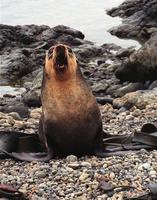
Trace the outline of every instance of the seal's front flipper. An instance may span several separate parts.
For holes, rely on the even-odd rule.
[[[157,132],[153,132],[156,130],[152,124],[146,124],[146,125],[144,128],[145,132],[135,132],[134,134],[128,135],[104,135],[107,136],[103,138],[103,148],[98,151],[95,151],[95,155],[99,157],[118,156],[128,154],[128,153],[136,151],[136,152],[141,149],[145,149],[150,150],[157,149]]]
[[[121,156],[132,153],[135,151],[128,150],[122,151],[124,150],[120,151],[116,151],[118,150],[112,152],[106,151],[97,151],[93,154],[96,156],[102,158],[113,156]]]
[[[47,152],[49,153],[43,152],[38,152],[40,153],[35,152],[31,153],[22,152],[20,153],[14,152],[10,153],[6,152],[4,153],[10,157],[14,158],[18,160],[25,161],[37,161],[46,162],[50,160],[53,156],[53,155],[52,151]]]
[[[9,185],[6,185],[0,184],[0,200],[1,198],[4,199],[2,198],[7,199],[11,199],[22,200],[26,200],[26,199],[23,193],[21,192]]]
[[[53,155],[52,151],[45,152],[45,150],[40,142],[37,134],[28,134],[16,132],[14,132],[0,131],[0,158],[7,158],[9,157],[24,161],[34,161],[32,160],[41,161],[47,161],[51,159]]]

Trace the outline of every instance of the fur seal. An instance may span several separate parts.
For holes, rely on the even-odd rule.
[[[100,111],[95,98],[92,93],[83,76],[80,69],[75,55],[70,47],[65,45],[60,44],[50,48],[46,55],[45,66],[43,72],[43,77],[41,95],[42,109],[42,113],[40,121],[39,137],[41,141],[44,141],[45,147],[47,151],[53,152],[54,156],[66,155],[70,154],[79,155],[93,153],[96,148],[99,148],[102,141],[102,121]]]

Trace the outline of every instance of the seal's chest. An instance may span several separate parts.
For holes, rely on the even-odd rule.
[[[64,85],[64,87],[55,87],[48,91],[47,92],[45,96],[43,96],[43,108],[46,115],[57,120],[57,118],[61,119],[61,117],[64,121],[68,116],[68,119],[77,118],[86,118],[92,108],[94,103],[95,103],[95,99],[93,95],[90,92],[88,88],[84,88],[79,85],[75,85],[69,84],[71,85]]]
[[[54,113],[58,113],[58,114],[63,116],[64,115],[70,115],[74,116],[78,115],[78,116],[83,113],[85,114],[87,110],[89,107],[89,101],[87,101],[87,99],[85,95],[79,95],[79,94],[75,92],[69,91],[70,92],[65,94],[67,95],[59,94],[53,98],[53,101],[51,101],[51,106],[50,110],[52,109]]]

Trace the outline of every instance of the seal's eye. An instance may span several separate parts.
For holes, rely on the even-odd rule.
[[[68,51],[71,55],[73,52],[71,48],[68,48]]]

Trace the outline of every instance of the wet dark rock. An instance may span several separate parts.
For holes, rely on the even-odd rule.
[[[122,25],[115,27],[110,30],[111,34],[115,35],[121,38],[127,38],[131,39],[132,38],[138,40],[143,46],[137,50],[127,55],[130,58],[123,60],[122,64],[118,68],[115,73],[116,77],[122,81],[140,82],[153,81],[157,79],[157,27],[157,20],[156,16],[157,12],[157,0],[137,0],[131,1],[127,0],[121,4],[118,8],[114,8],[109,11],[108,10],[108,14],[114,17],[119,16],[123,18]],[[123,50],[119,50],[122,52],[117,53],[118,58],[123,58]]]
[[[144,45],[143,47],[142,47],[138,50],[134,52],[130,55],[129,59],[122,63],[122,65],[116,70],[115,75],[122,81],[143,82],[149,80],[156,80],[157,78],[157,34],[156,34],[150,38]]]
[[[144,84],[140,82],[132,83],[124,82],[126,83],[120,84],[121,83],[110,85],[109,86],[106,91],[106,94],[110,95],[115,98],[117,97],[121,97],[128,93],[133,92],[135,91],[144,89]]]
[[[20,78],[25,75],[33,71],[36,67],[35,63],[28,57],[30,56],[26,56],[21,50],[18,49],[14,50],[14,49],[6,55],[2,55],[1,58],[1,70],[0,74],[1,80],[4,78],[3,75],[6,78],[12,80],[10,81],[14,81],[16,79]]]
[[[92,89],[94,93],[102,93],[100,92],[105,93],[106,89],[108,88],[108,84],[105,82],[102,81],[92,86]]]
[[[27,92],[25,92],[22,96],[22,100],[27,106],[32,107],[40,107],[41,105],[41,101],[40,97],[41,89],[34,89],[32,90],[27,90]]]
[[[57,38],[58,42],[60,43],[69,44],[69,43],[73,46],[78,46],[83,44],[86,43],[81,40],[82,39],[76,38],[72,37],[74,36],[68,35],[61,35],[61,36]]]
[[[106,94],[109,95],[111,95],[113,97],[118,97],[117,92],[116,91],[121,88],[121,85],[119,84],[112,84],[114,85],[110,85],[110,87],[106,90]]]
[[[122,97],[116,98],[113,101],[113,107],[119,109],[124,108],[129,109],[133,107],[134,106],[140,110],[145,109],[145,107],[151,103],[155,103],[156,102],[157,92],[157,88],[155,88],[151,90],[139,90],[135,92],[132,92],[128,93]]]
[[[40,100],[41,88],[42,77],[43,75],[42,70],[40,70],[34,79],[32,83],[33,84],[28,85],[28,87],[26,91],[26,93],[25,91],[22,95],[22,100],[27,106],[32,107],[40,107],[41,105],[41,98]]]
[[[21,118],[25,118],[29,116],[29,110],[27,106],[23,103],[19,101],[15,98],[1,98],[0,101],[0,112],[8,113],[12,113],[14,112],[18,113]]]
[[[131,53],[132,54],[135,50],[135,48],[134,47],[130,47],[128,48],[123,48],[118,51],[115,55],[116,57],[121,58],[125,57],[129,57]]]
[[[147,41],[151,36],[152,33],[151,33],[150,29],[157,26],[157,17],[156,19],[157,11],[157,1],[155,0],[139,0],[129,1],[125,0],[119,7],[115,8],[112,9],[108,11],[108,14],[114,17],[117,16],[124,18],[122,25],[121,25],[110,30],[111,34],[115,35],[121,38],[133,38],[143,43]]]
[[[97,97],[96,99],[99,104],[103,105],[107,103],[108,103],[112,104],[113,100],[113,98],[109,97]]]
[[[54,31],[58,33],[63,34],[70,35],[76,38],[83,39],[84,39],[85,36],[84,35],[82,32],[78,31],[75,29],[68,27],[67,27],[63,25],[59,25],[59,26],[54,27]]]
[[[2,85],[6,85],[12,82],[17,82],[25,76],[30,73],[40,68],[44,65],[44,61],[45,51],[47,49],[53,45],[59,42],[67,44],[71,46],[77,46],[90,43],[90,42],[83,40],[85,36],[81,32],[71,28],[62,25],[51,28],[48,26],[43,25],[39,26],[35,25],[13,26],[6,25],[0,24],[0,61],[1,59],[0,83]]]
[[[104,49],[99,46],[97,46],[89,44],[90,45],[82,45],[76,49],[75,48],[75,52],[79,61],[81,62],[85,62],[85,63],[89,62],[90,59],[102,55],[102,50]]]
[[[136,83],[129,83],[126,85],[118,89],[117,88],[116,95],[117,96],[121,97],[128,93],[133,92],[135,91],[144,89],[144,87],[143,83],[138,82]]]

